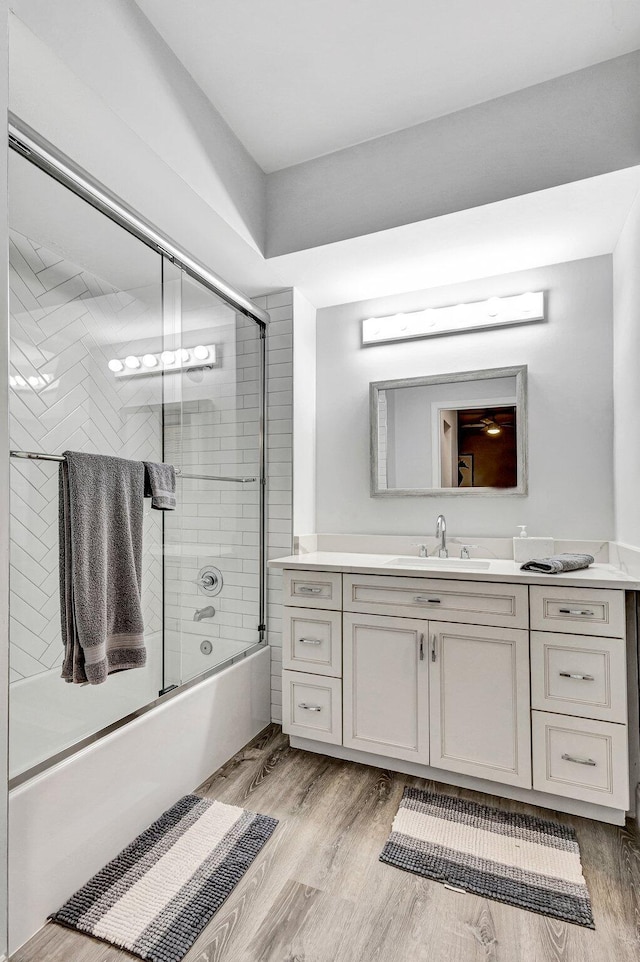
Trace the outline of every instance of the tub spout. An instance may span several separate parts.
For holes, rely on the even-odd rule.
[[[193,620],[198,622],[205,618],[211,618],[215,616],[215,608],[212,606],[208,606],[206,607],[195,611],[193,618]]]

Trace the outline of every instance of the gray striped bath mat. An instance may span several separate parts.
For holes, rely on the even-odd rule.
[[[582,873],[578,843],[573,829],[532,816],[513,814],[458,798],[406,787],[380,860],[403,870],[445,883],[473,894],[590,928],[595,928],[587,886]]]
[[[275,829],[278,820],[194,795],[182,798],[69,899],[67,903],[50,917],[54,921],[101,939],[152,962],[179,962],[242,877]]]

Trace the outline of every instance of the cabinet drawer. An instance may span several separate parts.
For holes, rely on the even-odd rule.
[[[288,734],[314,739],[333,744],[342,744],[342,683],[339,679],[299,672],[283,670],[283,731]]]
[[[629,785],[627,727],[623,725],[571,717],[539,711],[532,711],[533,758],[533,789],[626,811],[629,803]]]
[[[336,610],[341,610],[341,602],[342,574],[334,572],[301,571],[286,569],[284,573],[284,604],[290,606],[298,606]]]
[[[342,664],[341,623],[342,617],[340,612],[313,610],[292,607],[284,609],[283,640],[283,668],[338,677],[342,675]]]
[[[624,640],[532,631],[531,636],[531,668],[532,706],[537,709],[619,723],[627,723],[626,653]]]
[[[622,638],[625,638],[625,613],[624,594],[623,590],[550,587],[534,585],[530,588],[531,624],[532,629]]]
[[[418,618],[418,617],[469,624],[522,628],[528,628],[528,591],[526,586],[480,582],[464,582],[437,579],[355,575],[344,574],[343,579],[343,605],[345,611]]]

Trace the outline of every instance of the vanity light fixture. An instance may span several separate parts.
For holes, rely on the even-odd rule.
[[[409,339],[438,336],[536,322],[545,320],[544,292],[540,291],[502,297],[491,297],[487,300],[463,304],[383,317],[365,319],[362,323],[362,342],[363,346]]]
[[[108,361],[108,369],[118,378],[129,378],[144,375],[155,375],[165,372],[180,372],[186,370],[200,369],[216,364],[216,345],[198,345],[192,350],[181,348],[176,351],[163,351],[159,353],[146,353],[140,356],[130,355],[123,359],[113,358]]]

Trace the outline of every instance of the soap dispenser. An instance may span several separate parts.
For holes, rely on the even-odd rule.
[[[517,525],[520,531],[519,536],[513,538],[513,555],[515,563],[524,563],[536,559],[546,558],[552,555],[554,550],[554,543],[553,538],[547,537],[529,537],[527,533],[527,525]]]

